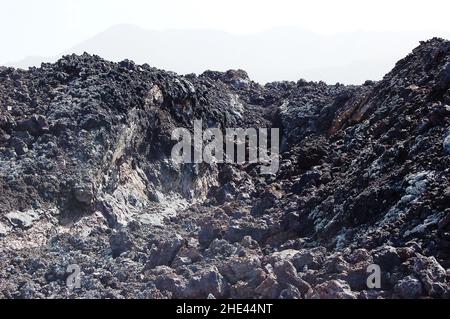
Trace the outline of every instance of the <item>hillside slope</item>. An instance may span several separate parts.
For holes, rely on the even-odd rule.
[[[128,61],[113,63],[88,54],[67,56],[55,63],[25,71],[0,67],[0,298],[207,298],[387,298],[450,297],[450,42],[438,38],[422,43],[379,82],[367,82],[361,86],[327,85],[321,82],[276,82],[262,86],[251,81],[244,71],[206,72],[201,75],[180,76]],[[258,165],[175,164],[170,159],[172,147],[171,132],[178,127],[192,128],[194,119],[202,119],[204,127],[281,128],[281,170],[274,176],[260,175]],[[375,263],[381,268],[382,288],[373,290],[367,288],[368,268]],[[72,290],[66,284],[70,264],[80,267],[81,288]]]

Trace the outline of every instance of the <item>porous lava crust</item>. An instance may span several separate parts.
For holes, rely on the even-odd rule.
[[[244,71],[212,72],[183,76],[127,61],[113,63],[88,54],[67,56],[55,63],[26,71],[0,67],[0,298],[398,298],[450,298],[450,42],[438,38],[422,43],[379,82],[368,82],[360,86],[331,85],[303,81],[270,83],[263,86],[251,81]],[[281,163],[279,172],[273,176],[261,176],[258,165],[175,164],[171,159],[171,132],[178,127],[193,128],[194,119],[202,119],[204,127],[281,128]],[[375,264],[381,268],[381,289],[367,287],[368,267]],[[70,265],[78,265],[80,272],[80,288],[67,285]]]

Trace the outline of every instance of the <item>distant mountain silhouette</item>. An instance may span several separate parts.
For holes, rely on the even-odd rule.
[[[57,59],[55,58],[51,58],[39,56],[29,56],[19,61],[7,63],[6,62],[5,66],[18,68],[25,69],[26,69],[31,66],[38,66],[43,62],[55,62],[53,61]]]
[[[317,81],[321,80],[330,83],[360,84],[366,80],[379,80],[394,66],[396,62],[418,45],[419,41],[435,36],[450,37],[450,33],[420,32],[364,32],[344,33],[333,35],[321,35],[292,27],[278,28],[250,35],[235,35],[220,31],[204,30],[181,30],[151,31],[132,25],[117,25],[70,49],[64,54],[86,52],[99,55],[106,59],[117,61],[127,58],[141,64],[147,63],[158,68],[174,71],[180,74],[193,73],[201,73],[206,70],[217,70],[221,71],[240,68],[246,70],[254,80],[262,83],[280,80],[297,80],[301,78]],[[39,57],[11,64],[18,67],[38,65]],[[47,58],[50,63],[57,58]]]

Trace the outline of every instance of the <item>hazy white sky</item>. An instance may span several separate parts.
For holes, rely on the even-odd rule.
[[[1,42],[0,63],[19,60],[31,55],[53,56],[102,31],[116,24],[134,24],[145,28],[158,30],[202,28],[220,30],[236,33],[250,33],[281,26],[295,26],[319,33],[332,33],[352,31],[420,31],[431,30],[450,31],[450,0],[379,0],[375,1],[357,0],[311,0],[307,1],[293,0],[102,0],[0,0],[0,11],[2,15],[0,22],[0,38]]]

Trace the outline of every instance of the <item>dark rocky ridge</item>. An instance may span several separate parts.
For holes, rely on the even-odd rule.
[[[214,72],[182,76],[126,61],[116,64],[91,55],[65,57],[56,63],[25,71],[0,67],[0,298],[207,298],[387,298],[450,297],[450,42],[438,38],[423,43],[378,83],[368,82],[361,86],[328,85],[303,81],[273,83],[262,86],[251,81],[244,71]],[[275,176],[261,176],[256,165],[175,165],[169,160],[172,147],[171,132],[176,127],[191,127],[194,118],[201,118],[207,127],[280,127],[282,132],[282,158],[280,172]],[[367,266],[379,264],[382,271],[382,290],[367,289]],[[66,285],[67,267],[75,263],[81,267],[81,289],[70,290]]]

